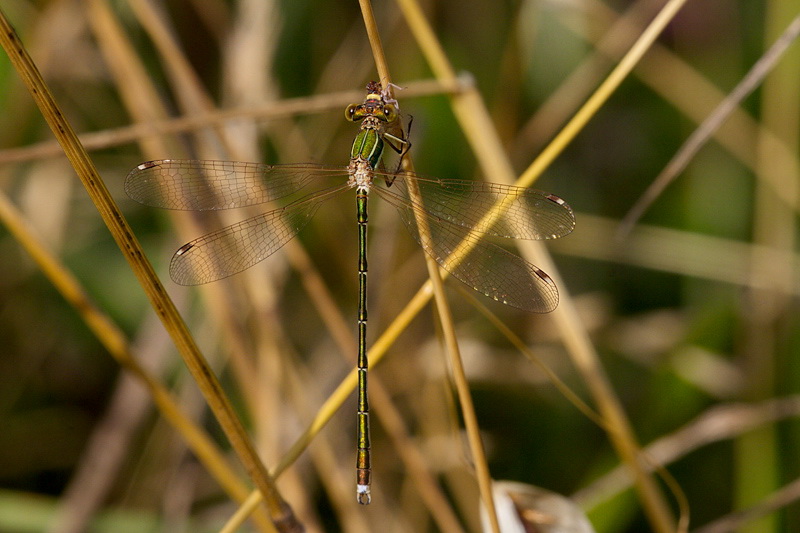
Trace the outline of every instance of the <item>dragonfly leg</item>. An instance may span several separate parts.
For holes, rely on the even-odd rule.
[[[408,126],[403,134],[403,137],[398,137],[394,135],[384,132],[383,137],[386,145],[401,156],[392,175],[398,174],[401,170],[404,156],[408,153],[412,145],[409,140],[411,128],[413,121],[413,116],[409,115],[409,119]],[[385,182],[387,186],[391,186],[394,181],[393,178],[386,177]]]

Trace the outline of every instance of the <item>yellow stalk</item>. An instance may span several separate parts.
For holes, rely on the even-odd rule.
[[[242,424],[218,381],[200,352],[173,303],[167,294],[128,225],[71,126],[64,117],[32,60],[3,13],[0,11],[0,43],[37,104],[114,238],[144,289],[153,307],[164,324],[223,430],[256,486],[266,495],[267,509],[277,528],[288,531],[299,528],[289,506],[282,500],[266,470],[257,455]]]

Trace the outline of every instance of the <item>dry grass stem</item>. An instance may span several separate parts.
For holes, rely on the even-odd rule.
[[[655,179],[639,200],[631,209],[620,224],[620,240],[626,236],[648,208],[661,194],[668,185],[678,177],[701,148],[706,144],[713,134],[729,118],[730,114],[740,106],[743,100],[755,90],[774,67],[787,49],[800,36],[800,15],[788,25],[784,32],[751,68],[738,85],[722,100],[714,111],[698,126]],[[782,184],[778,186],[783,200],[796,208],[800,197],[797,188],[786,190],[785,181],[781,180]],[[797,185],[797,180],[788,180],[789,185]]]
[[[5,17],[0,12],[0,42],[37,103],[64,151],[140,282],[170,334],[226,434],[254,482],[265,495],[272,522],[290,530],[296,529],[296,520],[277,492],[217,379],[213,375],[169,297],[128,226],[70,125],[64,118],[33,62]]]

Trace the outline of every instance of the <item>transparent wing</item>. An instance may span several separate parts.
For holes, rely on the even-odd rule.
[[[218,280],[243,271],[268,257],[289,241],[302,230],[316,212],[320,205],[337,193],[350,188],[346,183],[298,200],[284,207],[261,214],[202,236],[182,246],[174,255],[170,264],[170,276],[179,285],[199,285]]]
[[[156,160],[140,164],[129,173],[125,181],[125,192],[133,199],[145,205],[162,208],[184,210],[214,210],[250,206],[285,197],[301,189],[315,178],[347,175],[347,168],[307,164],[269,165],[247,162],[200,160]]]
[[[546,313],[555,309],[559,299],[557,287],[551,278],[538,267],[486,240],[466,226],[452,223],[446,219],[424,211],[388,189],[374,188],[379,195],[397,208],[408,230],[425,251],[430,255],[446,270],[457,279],[494,300],[529,312]],[[471,245],[471,252],[459,263],[449,258],[463,240]],[[422,215],[430,228],[431,239],[422,239],[417,227],[415,212]]]
[[[407,173],[392,174],[376,171],[375,173],[389,180],[396,179],[389,189],[394,189],[408,201],[414,203],[407,191],[406,181],[413,179],[419,186],[424,206],[418,206],[434,216],[460,226],[473,228],[479,232],[501,237],[540,240],[559,238],[568,234],[575,228],[575,217],[569,205],[557,196],[533,189],[469,180],[440,180]],[[505,214],[488,228],[484,217],[498,202],[504,202]]]

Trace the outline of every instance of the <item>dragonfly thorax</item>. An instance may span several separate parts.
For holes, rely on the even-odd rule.
[[[378,127],[364,127],[363,124],[353,144],[350,157],[351,161],[358,160],[365,160],[374,170],[380,162],[384,147],[384,141],[382,137],[382,130]],[[368,118],[363,121],[367,122]]]

